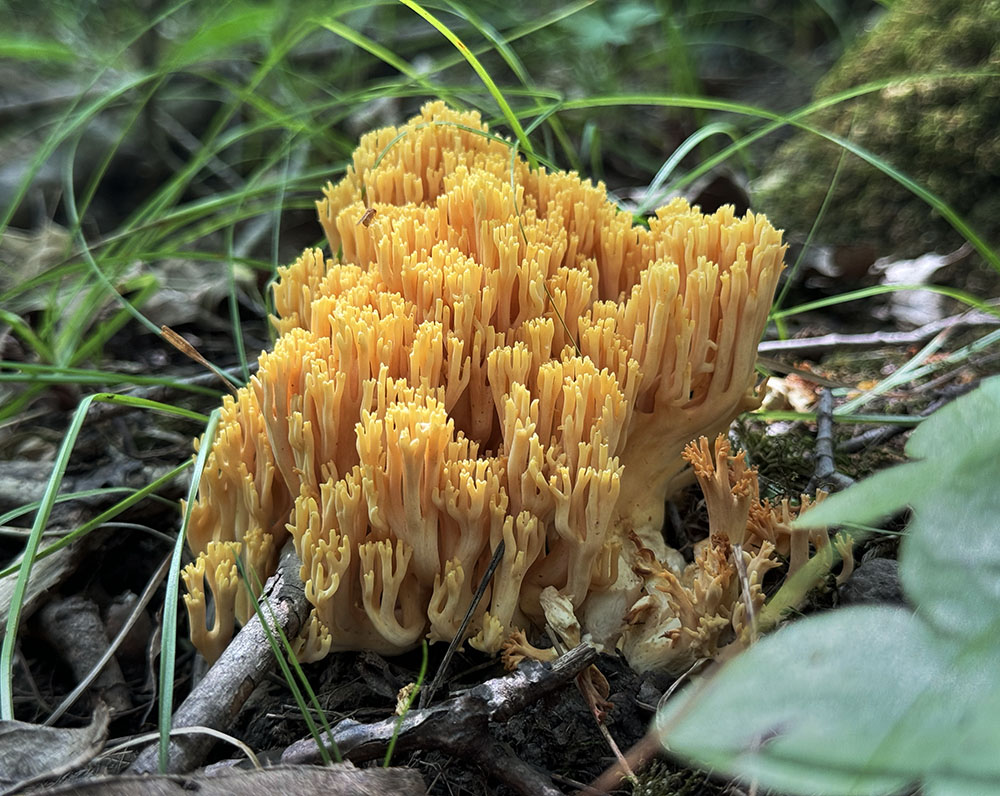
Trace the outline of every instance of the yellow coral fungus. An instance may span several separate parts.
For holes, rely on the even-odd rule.
[[[713,435],[758,401],[753,390],[755,353],[782,263],[781,235],[760,215],[737,217],[728,206],[708,216],[676,199],[641,226],[609,201],[603,187],[569,174],[530,168],[484,126],[478,116],[431,103],[404,125],[364,135],[343,180],[327,186],[317,208],[333,257],[311,249],[280,273],[274,291],[279,340],[235,399],[227,398],[192,519],[191,549],[204,556],[211,541],[244,542],[242,553],[264,575],[289,533],[294,541],[314,614],[299,646],[303,658],[320,658],[332,649],[368,648],[391,654],[429,638],[452,639],[497,546],[506,543],[497,574],[472,623],[471,644],[493,653],[515,631],[544,620],[543,591],[554,588],[577,612],[584,630],[614,642],[642,587],[635,569],[645,548],[667,557],[660,533],[665,498],[675,489],[683,445],[700,434]]]
[[[759,497],[756,471],[746,466],[744,454],[732,455],[730,444],[724,435],[717,436],[712,450],[705,436],[687,446],[682,455],[692,466],[708,506],[711,535],[696,546],[696,559],[677,574],[664,567],[648,549],[639,549],[633,571],[642,579],[643,594],[632,605],[625,617],[627,625],[620,646],[634,669],[660,669],[679,674],[696,659],[715,657],[723,647],[735,652],[749,644],[757,633],[755,618],[766,602],[762,581],[768,571],[781,565],[780,557],[791,557],[790,575],[809,560],[811,543],[820,560],[814,578],[792,596],[778,598],[785,609],[793,608],[830,569],[834,547],[845,563],[838,582],[849,576],[853,565],[851,546],[846,537],[838,536],[831,542],[825,529],[799,532],[788,527],[798,512],[785,499],[777,510]],[[800,512],[809,507],[811,501],[803,495]]]

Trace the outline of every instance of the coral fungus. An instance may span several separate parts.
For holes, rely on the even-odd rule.
[[[238,555],[261,579],[274,569],[278,549],[292,535],[313,613],[299,653],[314,660],[331,650],[364,648],[392,654],[429,639],[453,639],[495,549],[505,542],[499,568],[473,622],[471,645],[495,653],[513,632],[544,621],[543,591],[554,588],[595,638],[614,644],[629,613],[634,647],[644,666],[667,667],[636,640],[643,578],[670,567],[661,532],[664,499],[677,488],[684,445],[701,434],[713,436],[757,401],[753,388],[756,347],[783,261],[781,235],[760,215],[737,217],[728,206],[708,216],[679,199],[660,209],[643,226],[608,200],[604,188],[571,174],[529,167],[478,118],[432,102],[406,125],[365,134],[344,177],[317,206],[333,257],[311,249],[279,274],[274,290],[279,338],[248,385],[226,401],[188,530],[190,547],[214,569],[208,579],[204,561],[186,577],[193,622],[204,624],[204,582],[214,591]],[[248,618],[245,598],[216,616]],[[210,657],[220,649],[215,640],[201,648]],[[236,598],[214,594],[224,607]]]

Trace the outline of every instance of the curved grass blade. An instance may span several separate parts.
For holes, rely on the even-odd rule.
[[[173,692],[176,657],[177,629],[177,609],[181,562],[190,518],[197,496],[201,478],[209,453],[212,449],[219,421],[221,410],[217,408],[211,413],[205,428],[188,491],[185,510],[172,554],[169,572],[166,583],[161,630],[158,725],[159,730],[158,763],[160,772],[165,773],[167,768],[173,707]]]
[[[311,735],[316,743],[319,753],[325,765],[332,765],[334,759],[339,763],[343,761],[341,754],[333,738],[333,733],[325,714],[299,663],[289,640],[281,630],[270,602],[265,599],[262,603],[248,581],[246,569],[241,557],[236,556],[236,563],[241,580],[248,591],[256,614],[266,635],[280,669]],[[331,745],[328,749],[323,736],[313,720],[309,705],[316,711]],[[257,595],[262,592],[263,586],[258,579],[255,585]],[[266,606],[270,615],[269,620],[264,617],[262,605]],[[278,630],[280,641],[275,638],[272,627]],[[301,691],[305,690],[309,704]],[[302,682],[302,689],[299,688],[298,682]],[[329,755],[332,748],[333,758]]]
[[[422,660],[417,680],[407,696],[403,709],[398,718],[383,761],[383,768],[389,768],[393,752],[404,720],[419,692],[425,679],[428,667],[428,644],[425,639],[422,644]]]
[[[779,114],[754,106],[709,98],[668,95],[625,95],[610,97],[593,97],[577,100],[566,100],[560,110],[577,110],[598,107],[615,107],[627,105],[645,105],[699,108],[731,112],[736,114],[771,120],[768,124],[741,139],[705,161],[695,169],[671,184],[674,189],[688,184],[754,141],[784,126],[790,125],[826,139],[864,160],[916,195],[940,214],[975,247],[982,257],[1000,272],[1000,256],[942,199],[876,155],[854,143],[802,121],[806,116],[849,99],[880,90],[890,85],[903,85],[921,81],[939,81],[958,78],[993,79],[1000,78],[1000,73],[979,71],[967,72],[951,72],[890,79],[865,84],[816,101],[788,115]]]
[[[490,92],[514,133],[532,168],[537,167],[537,161],[533,148],[518,119],[495,82],[472,51],[446,26],[435,16],[414,0],[399,0],[428,22],[436,29],[462,54]]]
[[[105,524],[124,511],[147,497],[161,499],[154,492],[167,484],[185,470],[192,466],[194,459],[189,459],[140,489],[122,489],[133,493],[97,516],[63,536],[51,545],[39,551],[33,559],[37,561],[52,555],[93,530]],[[19,570],[19,564],[14,564],[0,571],[0,579],[10,576]],[[62,502],[83,493],[72,493],[57,497],[56,502]],[[14,511],[20,514],[23,508]],[[110,489],[104,491],[109,492],[114,490]]]
[[[111,297],[115,298],[132,317],[156,335],[161,336],[159,328],[139,311],[123,296],[118,291],[90,253],[90,249],[83,235],[75,200],[75,191],[73,185],[73,170],[76,152],[80,139],[77,135],[71,142],[70,150],[66,158],[63,172],[64,202],[73,237],[77,239],[82,256],[99,283]]]
[[[538,86],[505,37],[491,25],[480,17],[469,7],[455,0],[446,0],[447,4],[462,18],[471,24],[493,47],[524,87],[533,94],[539,91]],[[582,171],[582,163],[559,118],[547,113],[525,128],[525,134],[530,135],[531,130],[543,121],[547,121],[549,127],[569,159],[571,168],[577,171]],[[587,5],[591,4],[596,0],[591,0]]]
[[[87,86],[80,91],[76,99],[70,103],[62,117],[53,125],[53,129],[34,156],[6,210],[0,221],[0,238],[7,228],[42,167],[61,145],[73,135],[90,123],[99,111],[113,104],[144,84],[158,77],[154,74],[145,74],[133,80],[128,80],[107,91],[102,91],[99,97],[78,111],[81,104],[99,82],[109,71],[122,63],[125,53],[142,37],[159,24],[185,6],[190,4],[192,0],[181,0],[157,15],[129,38],[106,60],[104,66],[95,72]]]
[[[771,317],[774,320],[786,318],[798,314],[853,301],[899,291],[927,291],[947,296],[979,310],[1000,317],[1000,308],[995,306],[964,291],[944,286],[923,284],[907,285],[893,284],[873,286],[805,303],[773,313]]]
[[[669,192],[661,190],[663,185],[683,159],[695,148],[705,140],[714,135],[727,135],[732,141],[737,141],[736,130],[733,125],[720,122],[714,122],[698,129],[682,142],[661,167],[648,187],[646,197],[633,213],[638,216],[645,216],[658,205]]]
[[[208,396],[219,396],[220,390],[172,378],[121,373],[110,371],[33,363],[15,362],[0,360],[0,383],[18,383],[100,385],[161,386]]]
[[[823,200],[804,242],[794,263],[785,278],[783,286],[772,304],[771,314],[780,309],[797,276],[806,252],[808,251],[813,239],[823,220],[834,193],[846,156],[846,150],[841,150],[838,161]],[[786,335],[785,324],[779,321],[777,325],[781,339],[785,339]]]
[[[43,532],[53,507],[75,443],[90,406],[96,401],[106,401],[127,403],[131,405],[142,405],[189,417],[202,417],[196,413],[149,401],[110,394],[98,393],[84,398],[75,411],[57,455],[25,546],[23,557],[18,569],[18,577],[13,591],[0,654],[0,720],[14,720],[12,683],[13,671],[13,658],[23,604],[27,593],[27,586]]]
[[[26,544],[8,614],[3,642],[0,648],[0,720],[14,720],[13,693],[12,686],[14,649],[18,633],[21,612],[26,595],[29,578],[42,533],[50,515],[75,442],[90,406],[96,397],[89,396],[81,402],[73,416],[57,455]]]

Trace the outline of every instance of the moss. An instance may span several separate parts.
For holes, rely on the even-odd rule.
[[[638,786],[633,789],[634,796],[712,796],[726,791],[725,782],[717,782],[709,779],[709,775],[702,771],[691,770],[656,759],[644,770],[638,774]]]
[[[942,198],[992,244],[1000,243],[1000,80],[994,77],[971,78],[931,78],[894,84],[882,90],[840,104],[811,118],[810,123],[856,141]],[[883,78],[959,71],[1000,69],[1000,0],[901,0],[847,53],[816,89],[818,98]],[[873,245],[879,253],[907,256],[955,247],[961,240],[950,224],[911,192],[860,159],[848,153],[818,237],[828,243]],[[835,145],[810,133],[798,133],[780,148],[760,188],[757,205],[793,234],[804,236],[816,218],[842,151]]]

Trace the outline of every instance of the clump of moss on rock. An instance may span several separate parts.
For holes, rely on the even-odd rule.
[[[810,123],[851,139],[891,164],[942,198],[994,246],[1000,241],[1000,78],[980,77],[911,79],[846,102],[810,118]],[[816,90],[817,98],[888,77],[910,78],[935,72],[1000,71],[1000,0],[899,0],[869,34],[848,51]],[[914,256],[928,251],[952,248],[962,240],[949,223],[915,195],[867,163],[848,153],[818,236],[826,243],[871,245],[879,255]],[[841,148],[815,135],[801,131],[780,148],[759,187],[755,204],[793,235],[805,235],[816,218],[840,157]]]

